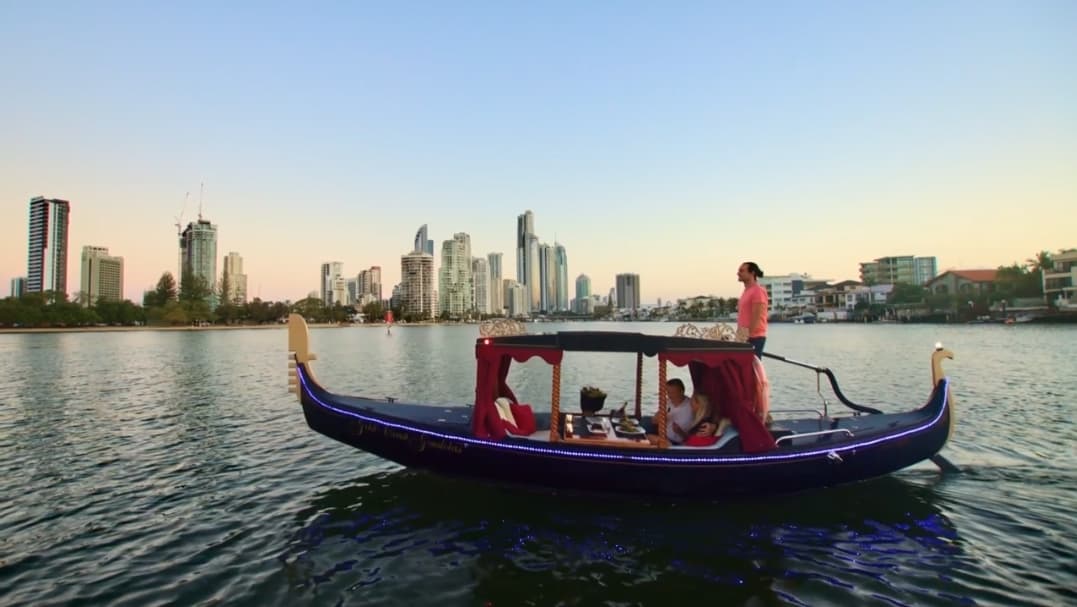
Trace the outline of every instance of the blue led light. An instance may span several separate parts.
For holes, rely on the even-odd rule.
[[[736,456],[716,457],[694,456],[676,457],[605,453],[579,449],[558,449],[546,447],[536,447],[441,433],[392,422],[376,417],[368,417],[357,412],[339,408],[323,401],[310,391],[306,375],[305,364],[296,362],[296,370],[298,379],[305,393],[321,407],[342,415],[396,429],[454,442],[502,450],[577,458],[582,457],[603,460],[612,460],[643,463],[672,463],[731,464],[784,461],[808,459],[834,452],[843,453],[901,439],[931,429],[948,409],[949,380],[943,377],[944,386],[947,396],[937,415],[923,425],[893,435],[877,438],[865,442],[794,454],[776,454],[753,456]]]

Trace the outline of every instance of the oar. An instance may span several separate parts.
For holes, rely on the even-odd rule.
[[[943,473],[960,473],[961,469],[946,458],[940,454],[936,454],[928,458],[938,466]]]

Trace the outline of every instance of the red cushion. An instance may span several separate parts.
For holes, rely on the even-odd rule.
[[[511,403],[510,409],[516,422],[516,429],[511,431],[515,434],[520,435],[529,435],[533,433],[537,430],[535,419],[531,406],[527,404],[521,404]]]
[[[487,410],[485,428],[488,433],[490,438],[497,440],[503,439],[506,434],[506,424],[502,418],[498,414],[496,407],[491,405]]]
[[[718,441],[718,437],[714,436],[710,436],[690,435],[682,444],[686,446],[693,446],[700,447],[713,445]]]

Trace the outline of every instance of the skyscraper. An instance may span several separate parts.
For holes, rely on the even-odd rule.
[[[361,271],[358,277],[359,284],[357,294],[361,300],[365,294],[370,299],[381,302],[382,300],[381,270],[380,266],[371,266],[369,269]]]
[[[435,296],[434,279],[434,260],[433,256],[424,252],[414,252],[401,256],[401,274],[400,295],[402,312],[417,319],[431,319],[434,315]]]
[[[343,266],[342,262],[332,261],[321,264],[320,296],[324,306],[346,305],[348,304],[346,280],[343,275]]]
[[[538,239],[534,232],[534,214],[528,210],[517,217],[517,281],[529,294],[530,310],[539,310],[541,303],[540,282],[540,273],[538,265],[539,245]]]
[[[540,245],[538,236],[530,233],[527,237],[526,257],[527,259],[527,283],[522,285],[525,290],[529,295],[529,314],[541,309],[541,276],[539,254]]]
[[[555,279],[555,263],[553,252],[553,247],[545,243],[539,245],[538,253],[539,267],[539,305],[537,309],[545,313],[552,313],[555,309],[556,282]]]
[[[490,307],[490,292],[487,262],[485,258],[477,257],[472,259],[472,282],[473,298],[472,296],[474,310],[481,314],[488,314],[491,312]]]
[[[473,310],[472,289],[472,270],[469,235],[463,232],[454,234],[453,239],[444,241],[442,247],[442,263],[439,275],[439,308],[442,313],[447,312],[452,318],[459,318]]]
[[[509,279],[503,280],[508,317],[513,318],[527,315],[529,311],[529,295],[525,290],[524,286],[513,280]]]
[[[414,241],[413,252],[424,252],[432,256],[434,253],[434,241],[428,237],[428,231],[427,224],[423,224],[417,231]]]
[[[180,235],[180,257],[181,261],[180,276],[181,286],[184,276],[204,281],[204,286],[211,291],[217,287],[217,249],[218,227],[200,215],[196,222],[190,222]],[[211,295],[210,300],[216,301],[216,297]]]
[[[100,300],[117,302],[123,300],[124,261],[122,257],[110,256],[108,247],[84,246],[81,255],[81,279],[79,295],[79,303],[87,306],[96,304]]]
[[[640,306],[640,278],[638,274],[628,273],[616,274],[616,308],[622,309],[637,310]]]
[[[556,290],[555,299],[556,303],[554,308],[558,311],[569,311],[569,296],[567,258],[567,253],[563,245],[555,243],[554,250],[554,278]]]
[[[15,298],[19,298],[26,293],[26,287],[27,281],[26,277],[16,277],[11,279],[10,288],[11,297]]]
[[[41,196],[32,198],[29,205],[28,265],[26,292],[54,291],[67,294],[67,257],[70,204],[67,200],[47,199]]]
[[[229,252],[227,256],[224,260],[224,268],[223,272],[222,283],[226,283],[228,292],[223,294],[226,300],[230,303],[245,303],[247,300],[247,276],[243,270],[243,259],[238,252]]]
[[[591,305],[591,282],[589,277],[585,274],[580,274],[575,281],[576,296],[575,303],[575,311],[580,314],[589,314],[593,312]]]
[[[487,254],[487,268],[489,276],[490,302],[490,314],[504,314],[503,310],[505,306],[504,301],[502,283],[503,278],[502,271],[502,253],[492,253]]]

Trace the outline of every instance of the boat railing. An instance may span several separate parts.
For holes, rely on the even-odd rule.
[[[826,376],[834,393],[840,401],[848,407],[859,413],[879,414],[883,411],[874,408],[852,402],[844,395],[839,386],[834,374],[830,369],[791,359],[780,355],[764,352],[763,356],[781,361],[790,364],[815,371],[817,375],[817,391],[821,392],[818,385],[820,381],[821,376]],[[823,398],[824,410],[827,405],[825,397]]]
[[[840,429],[827,430],[815,432],[799,433],[786,435],[779,438],[775,441],[775,444],[780,446],[783,442],[804,438],[818,437],[837,434],[843,434],[850,438],[854,436],[853,432],[847,429],[842,428]]]
[[[771,409],[768,411],[772,414],[779,413],[814,413],[820,418],[824,418],[824,411],[820,409],[804,408],[800,409]]]

